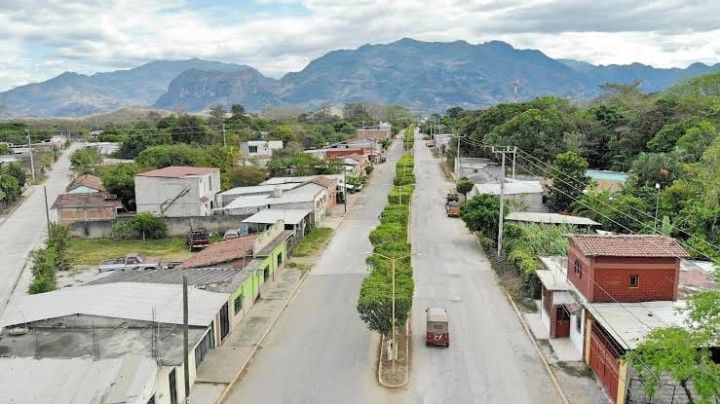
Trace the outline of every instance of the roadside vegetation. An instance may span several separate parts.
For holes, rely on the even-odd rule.
[[[34,294],[48,292],[54,290],[56,286],[56,271],[67,271],[72,265],[74,261],[69,250],[71,237],[70,236],[69,229],[59,224],[50,224],[48,239],[45,247],[31,251],[31,255],[32,267],[31,266],[32,279],[28,291],[29,294]]]
[[[357,308],[361,319],[367,324],[368,328],[390,339],[393,326],[392,319],[392,286],[393,268],[395,272],[395,313],[397,330],[404,335],[404,325],[410,313],[414,288],[411,261],[411,249],[408,232],[409,206],[414,188],[414,184],[409,183],[393,187],[388,196],[388,204],[380,215],[380,223],[369,235],[373,250],[366,260],[371,272],[362,282]],[[396,178],[400,177],[409,179],[414,167],[412,154],[405,154],[396,164]]]
[[[329,241],[333,233],[332,228],[322,227],[315,227],[308,232],[297,246],[293,252],[293,256],[300,257],[305,257],[310,256],[321,250]]]

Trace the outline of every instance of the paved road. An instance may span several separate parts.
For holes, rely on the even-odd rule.
[[[355,207],[338,228],[330,244],[318,261],[293,302],[288,307],[244,376],[229,394],[226,403],[250,402],[258,403],[398,403],[402,392],[392,392],[377,386],[375,365],[378,340],[362,323],[355,309],[360,285],[367,272],[365,263],[366,253],[372,249],[367,235],[377,224],[379,215],[386,203],[386,196],[394,175],[394,165],[401,152],[399,141],[390,152],[389,161],[376,170],[372,183],[360,195]]]
[[[412,258],[416,288],[413,308],[414,350],[412,377],[406,393],[411,403],[557,403],[560,399],[510,305],[496,282],[488,260],[460,219],[446,217],[444,210],[445,193],[452,185],[445,182],[437,162],[418,138],[415,155],[417,186],[412,207],[412,236],[413,252],[423,254]],[[425,308],[429,306],[441,306],[447,308],[450,318],[451,348],[426,347],[422,338],[425,330]]]
[[[290,304],[244,377],[235,385],[225,402],[287,403],[555,403],[560,401],[509,304],[496,283],[487,260],[459,220],[445,217],[443,207],[445,190],[450,186],[443,182],[439,166],[421,142],[417,142],[416,169],[418,184],[413,203],[413,249],[423,254],[414,258],[416,289],[413,316],[415,334],[412,376],[407,389],[389,390],[379,387],[376,382],[376,352],[378,341],[358,318],[355,308],[359,287],[366,272],[363,252],[372,249],[366,235],[377,223],[377,216],[386,203],[387,184],[391,182],[394,164],[400,152],[397,147],[392,151],[390,160],[375,177],[373,185],[363,192],[365,201],[360,201],[341,226],[294,301]],[[425,347],[422,337],[425,328],[424,310],[429,304],[447,307],[451,317],[452,345],[450,349]]]
[[[45,184],[32,186],[29,195],[14,212],[0,223],[0,274],[0,315],[3,312],[13,292],[14,287],[27,261],[30,251],[43,245],[46,235],[46,221],[43,186],[47,186],[48,200],[50,206],[59,194],[63,192],[69,181],[70,169],[69,155],[79,146],[73,145],[60,158],[54,165],[50,172]],[[18,284],[18,293],[24,293],[29,279],[29,268]],[[51,221],[53,216],[51,210]]]

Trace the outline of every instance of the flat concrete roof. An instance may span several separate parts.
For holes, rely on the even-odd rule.
[[[312,212],[310,209],[276,209],[272,208],[270,209],[263,210],[243,220],[243,223],[273,224],[282,219],[286,224],[295,225],[299,223]]]
[[[625,350],[634,350],[641,341],[654,329],[675,326],[683,326],[686,317],[676,309],[685,307],[685,301],[652,301],[639,303],[594,303],[585,305],[593,316],[613,337]]]
[[[281,183],[283,184],[249,186],[233,188],[220,193],[221,196],[244,195],[252,195],[268,193],[269,194],[278,188],[282,190],[289,190],[294,188],[298,186],[298,183]]]
[[[0,327],[4,327],[64,316],[81,314],[122,319],[153,321],[170,324],[183,324],[182,305],[182,285],[146,283],[120,283],[89,285],[62,289],[40,294],[20,296],[8,306],[0,323]],[[227,302],[228,294],[205,291],[190,287],[188,292],[189,306],[189,324],[196,326],[206,326],[211,323],[222,305]]]
[[[554,224],[567,224],[589,226],[600,226],[600,223],[588,218],[576,216],[566,215],[555,213],[525,212],[511,212],[504,218],[507,220],[523,222]]]
[[[528,194],[538,194],[543,192],[542,184],[538,181],[509,181],[504,184],[503,195]],[[484,183],[474,185],[475,190],[480,194],[500,195],[500,183]]]
[[[142,396],[148,382],[154,385],[158,367],[152,359],[133,356],[123,358],[98,360],[87,358],[59,359],[10,358],[0,358],[0,402],[7,403],[86,403],[90,404],[147,402],[150,397]]]

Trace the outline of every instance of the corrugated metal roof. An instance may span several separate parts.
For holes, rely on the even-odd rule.
[[[219,267],[211,267],[209,268],[177,269],[165,269],[149,271],[123,271],[115,272],[108,276],[101,278],[89,283],[91,285],[123,282],[144,283],[177,284],[182,284],[183,280],[183,276],[186,276],[189,284],[204,290],[223,293],[233,293],[243,282],[248,276],[233,268]]]
[[[299,223],[312,212],[310,209],[267,209],[259,212],[242,221],[245,223],[273,224],[282,219],[286,224],[295,225]]]
[[[537,223],[556,224],[571,224],[575,225],[598,226],[601,224],[588,218],[576,216],[564,215],[556,213],[524,212],[510,212],[505,218],[506,220]]]
[[[179,267],[184,269],[191,268],[196,268],[212,266],[236,260],[245,257],[252,257],[253,251],[253,246],[257,235],[246,236],[214,243],[183,262]]]
[[[588,234],[575,234],[569,236],[570,240],[575,244],[584,255],[589,256],[639,257],[674,257],[683,258],[689,256],[687,252],[673,239],[669,237],[660,235],[610,235]]]
[[[533,194],[542,193],[543,189],[541,183],[537,181],[514,181],[504,183],[503,195],[524,194]],[[500,195],[500,183],[484,183],[482,184],[475,184],[474,187],[478,194],[483,194]]]
[[[0,362],[0,402],[7,403],[85,403],[89,404],[146,402],[150,398],[142,396],[144,387],[155,380],[158,368],[153,359],[134,356],[128,356],[122,358],[95,360],[87,358],[58,359],[2,358]]]
[[[182,324],[182,285],[139,283],[113,283],[66,288],[50,292],[32,295],[20,296],[8,306],[0,323],[3,327],[77,314],[83,314],[104,317],[128,319],[174,324]],[[227,302],[228,294],[206,291],[190,287],[188,292],[189,306],[189,325],[206,326],[210,324],[222,305]],[[153,319],[153,307],[156,313]]]
[[[318,176],[316,174],[311,176],[306,176],[284,177],[274,177],[267,180],[261,183],[260,185],[273,185],[287,183],[302,183],[310,180]],[[326,174],[325,177],[333,178],[339,180],[343,178],[343,174]]]
[[[300,183],[282,183],[284,184],[270,185],[263,185],[240,187],[233,188],[220,193],[221,196],[240,195],[248,195],[268,193],[269,194],[273,192],[277,188],[278,188],[284,191],[292,189],[298,186]]]
[[[137,176],[158,177],[179,178],[189,176],[206,175],[215,172],[219,172],[219,168],[207,167],[179,166],[169,166],[162,168],[153,170],[137,174]]]
[[[94,208],[107,207],[122,208],[123,206],[120,200],[110,196],[104,192],[95,192],[91,193],[71,193],[59,194],[52,206],[53,209],[62,208]]]
[[[685,319],[683,312],[676,309],[687,306],[684,301],[651,301],[640,303],[594,303],[585,305],[593,315],[593,316],[613,337],[623,348],[633,350],[653,329],[675,326],[683,326]]]

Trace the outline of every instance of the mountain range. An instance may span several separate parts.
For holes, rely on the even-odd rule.
[[[336,50],[312,61],[301,71],[288,73],[279,79],[269,78],[251,66],[193,59],[176,61],[154,61],[132,69],[86,75],[67,72],[44,82],[25,85],[0,93],[0,117],[74,117],[129,107],[151,108],[195,112],[208,109],[211,105],[241,103],[251,112],[278,105],[298,105],[312,108],[324,104],[364,101],[403,105],[415,110],[441,111],[453,106],[476,108],[515,100],[514,83],[518,82],[518,99],[522,100],[544,95],[553,95],[582,100],[600,95],[600,85],[606,82],[628,83],[638,81],[644,91],[653,92],[662,90],[687,78],[720,70],[720,64],[709,66],[698,62],[686,68],[663,69],[641,64],[599,66],[580,61],[551,58],[537,50],[517,49],[499,40],[475,45],[463,41],[447,42],[424,42],[406,38],[389,44],[366,45],[354,50]]]

